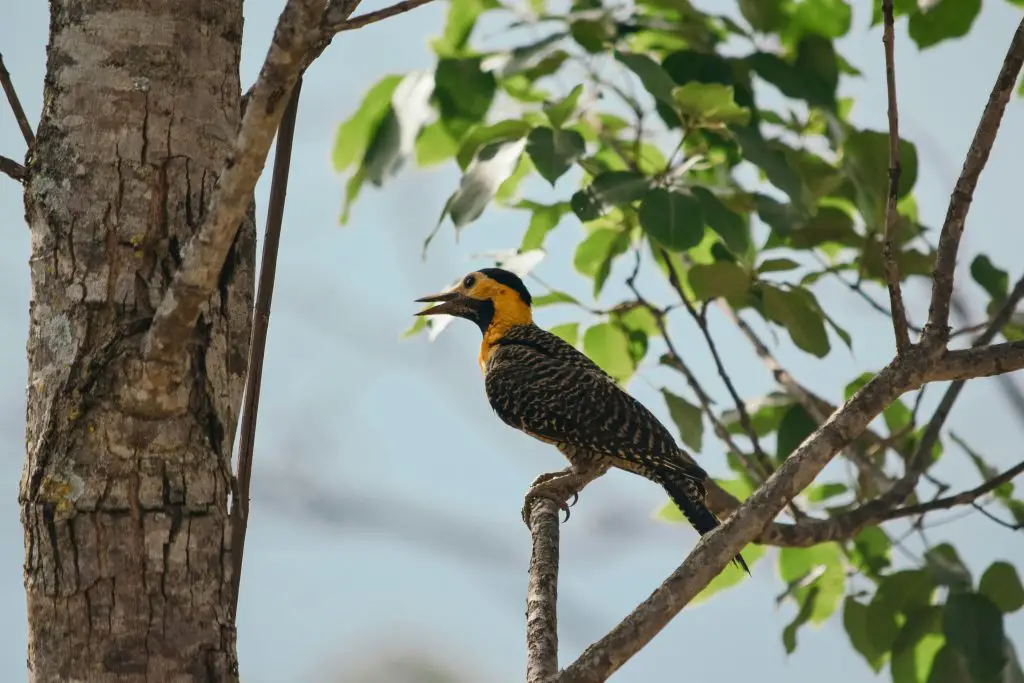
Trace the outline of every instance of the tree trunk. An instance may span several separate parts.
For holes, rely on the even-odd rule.
[[[241,227],[213,298],[202,314],[186,357],[174,368],[143,360],[140,347],[147,325],[181,259],[181,251],[197,227],[240,122],[239,58],[242,32],[242,0],[52,0],[43,112],[30,162],[25,204],[31,235],[31,289],[26,463],[20,487],[29,627],[28,663],[31,681],[134,682],[236,681],[235,631],[229,612],[231,567],[227,504],[231,486],[231,453],[245,374],[251,317],[255,239],[251,220]]]

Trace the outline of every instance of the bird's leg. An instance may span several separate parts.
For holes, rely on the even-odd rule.
[[[533,498],[545,498],[554,502],[566,515],[565,520],[568,520],[570,513],[570,505],[566,502],[568,498],[573,497],[578,498],[579,478],[571,466],[557,472],[542,474],[535,479],[526,493],[522,513],[523,522],[529,527]]]
[[[606,472],[610,466],[602,459],[594,458],[574,462],[571,466],[557,472],[542,474],[535,479],[526,493],[522,513],[523,522],[529,527],[532,499],[539,497],[551,500],[566,514],[564,521],[568,521],[570,514],[569,508],[578,501],[580,491],[591,481]],[[571,498],[571,502],[566,502]]]

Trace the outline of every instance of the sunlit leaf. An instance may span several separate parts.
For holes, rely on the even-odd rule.
[[[506,119],[490,125],[483,125],[475,127],[463,138],[456,157],[460,167],[465,170],[473,160],[479,150],[488,143],[517,140],[527,135],[531,129],[530,123],[515,119]]]
[[[583,347],[587,355],[600,367],[611,376],[620,382],[626,383],[636,369],[629,350],[629,339],[625,332],[620,326],[610,323],[600,323],[588,328],[585,332],[583,338]]]
[[[799,288],[784,290],[777,287],[765,284],[762,288],[765,314],[770,319],[786,328],[793,342],[800,348],[818,357],[823,357],[828,354],[830,347],[823,316],[817,306],[812,294],[806,289]]]
[[[332,161],[336,171],[342,171],[361,158],[370,142],[373,133],[390,108],[391,96],[404,77],[397,75],[390,75],[383,78],[368,91],[356,112],[339,126],[332,154]]]
[[[564,323],[550,328],[549,332],[557,336],[573,346],[576,346],[578,341],[578,333],[579,323]]]
[[[676,106],[683,115],[695,118],[703,124],[733,124],[746,125],[750,118],[750,110],[737,104],[734,98],[734,91],[732,87],[713,83],[699,83],[693,82],[673,89],[672,96]]]
[[[698,264],[690,268],[688,275],[690,283],[697,297],[702,301],[707,301],[720,297],[724,298],[735,307],[742,306],[751,285],[751,278],[749,273],[739,266],[733,263],[720,261],[706,265]]]

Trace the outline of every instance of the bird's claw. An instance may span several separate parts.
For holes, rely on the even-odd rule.
[[[530,527],[530,521],[532,513],[532,501],[536,498],[543,498],[552,501],[559,509],[565,513],[565,517],[563,523],[567,522],[570,516],[570,507],[576,503],[578,499],[578,493],[572,492],[572,503],[567,503],[564,496],[554,491],[548,490],[542,487],[537,487],[536,489],[532,488],[526,493],[524,504],[522,511],[522,518],[527,527]]]

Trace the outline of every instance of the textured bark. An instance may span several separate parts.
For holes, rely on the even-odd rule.
[[[231,570],[227,501],[231,487],[231,450],[244,380],[252,300],[255,235],[251,217],[240,229],[214,295],[203,310],[186,354],[172,361],[144,362],[140,347],[144,333],[180,261],[180,249],[197,228],[219,172],[229,154],[239,125],[240,89],[238,69],[242,26],[242,0],[53,0],[51,14],[43,113],[29,165],[25,202],[32,247],[26,463],[19,491],[25,535],[30,680],[41,682],[62,681],[237,681],[234,627],[229,618]],[[170,391],[152,392],[169,377],[176,378]]]

